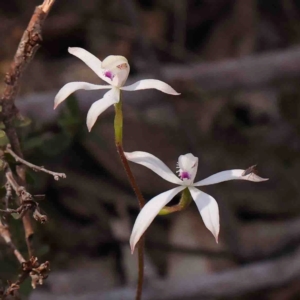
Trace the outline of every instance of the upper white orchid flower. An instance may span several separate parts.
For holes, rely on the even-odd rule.
[[[87,119],[87,125],[90,132],[99,115],[110,106],[120,101],[120,90],[133,91],[147,89],[156,89],[168,94],[175,95],[180,95],[171,86],[159,80],[151,79],[142,80],[128,86],[123,86],[125,83],[129,74],[130,67],[126,58],[122,56],[117,56],[111,55],[105,58],[102,62],[96,57],[87,51],[81,48],[74,47],[72,48],[68,48],[69,53],[72,54],[80,59],[89,67],[103,80],[110,85],[99,85],[82,82],[71,82],[62,87],[56,96],[54,102],[54,109],[72,93],[81,89],[87,90],[110,89],[104,96],[103,98],[93,103],[93,104],[88,112]]]
[[[128,160],[144,166],[150,169],[164,179],[179,186],[160,194],[148,201],[139,214],[136,220],[131,234],[130,241],[131,251],[133,252],[136,245],[140,238],[163,207],[171,201],[175,195],[187,188],[189,189],[192,197],[196,204],[205,225],[212,233],[218,243],[219,226],[219,212],[218,205],[215,199],[209,195],[194,187],[209,185],[234,179],[246,180],[256,182],[265,181],[269,179],[259,177],[249,169],[247,170],[238,169],[223,171],[195,183],[194,182],[198,166],[198,158],[190,153],[180,156],[178,160],[178,178],[161,160],[149,153],[137,151],[138,152],[125,153]]]

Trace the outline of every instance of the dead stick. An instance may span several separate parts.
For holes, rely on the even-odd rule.
[[[19,114],[14,102],[19,88],[19,80],[22,74],[34,56],[42,40],[42,29],[43,23],[47,16],[55,0],[45,0],[42,5],[37,6],[25,31],[24,32],[15,55],[9,71],[5,77],[5,88],[2,96],[0,100],[0,103],[2,110],[0,114],[0,120],[5,124],[5,131],[13,150],[19,158],[23,158],[20,143],[15,129],[13,123],[14,118]],[[22,219],[24,228],[29,257],[33,255],[32,239],[34,232],[30,218],[27,212]],[[25,166],[22,165],[17,167],[18,180],[21,186],[25,186]]]
[[[27,166],[35,171],[40,171],[46,173],[47,173],[53,176],[55,180],[59,180],[59,178],[66,178],[66,174],[64,173],[59,173],[51,171],[46,169],[42,166],[38,166],[31,163],[18,156],[11,148],[11,145],[7,145],[6,152],[10,154],[14,157],[17,162],[21,162],[23,164]]]
[[[21,264],[26,261],[25,260],[21,253],[19,251],[14,244],[11,239],[11,235],[9,230],[8,227],[3,225],[1,221],[0,222],[0,234],[1,236],[9,247],[11,248],[13,252],[20,264]]]

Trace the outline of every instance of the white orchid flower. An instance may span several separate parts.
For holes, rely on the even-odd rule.
[[[158,80],[152,79],[141,80],[129,86],[123,86],[125,83],[129,74],[130,67],[126,58],[122,56],[117,56],[111,55],[105,58],[102,62],[96,57],[84,49],[75,47],[71,48],[68,48],[69,53],[72,54],[80,59],[89,67],[103,80],[110,85],[98,85],[85,82],[72,82],[67,84],[62,87],[56,96],[54,102],[54,109],[72,93],[81,89],[87,90],[110,89],[104,96],[103,98],[93,103],[88,112],[87,119],[87,125],[90,132],[99,115],[110,106],[120,101],[120,90],[131,91],[150,89],[157,89],[167,94],[176,95],[180,95],[173,88],[164,82]]]
[[[171,201],[175,195],[187,188],[189,189],[192,197],[196,204],[205,225],[212,233],[218,243],[219,227],[219,211],[217,202],[213,197],[199,190],[195,187],[209,185],[230,180],[246,180],[256,182],[265,181],[269,179],[262,178],[253,173],[250,169],[246,170],[238,169],[223,171],[195,183],[194,182],[198,166],[198,158],[191,154],[191,153],[179,156],[178,163],[178,178],[161,160],[149,153],[137,151],[138,152],[125,153],[127,159],[133,162],[144,166],[150,169],[164,179],[179,186],[156,196],[145,205],[139,214],[136,220],[131,234],[130,241],[131,251],[133,252],[136,245],[140,238],[163,207]]]

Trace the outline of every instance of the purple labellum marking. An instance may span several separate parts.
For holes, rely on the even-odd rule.
[[[113,80],[113,76],[114,77],[111,71],[106,71],[104,74],[105,76],[112,80]]]
[[[180,175],[180,176],[182,180],[185,179],[190,179],[190,176],[188,172],[182,172]]]

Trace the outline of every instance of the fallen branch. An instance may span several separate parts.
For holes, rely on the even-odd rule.
[[[250,56],[237,59],[223,60],[218,62],[206,63],[196,63],[192,65],[169,66],[161,69],[163,76],[170,81],[176,80],[181,81],[191,81],[196,83],[199,88],[204,91],[219,91],[239,89],[251,89],[264,87],[285,80],[300,78],[300,48],[296,47],[283,51],[273,52]]]
[[[239,268],[217,273],[191,277],[182,279],[162,280],[148,283],[145,287],[143,300],[160,300],[203,299],[228,298],[245,295],[250,292],[253,293],[261,290],[268,289],[277,288],[299,278],[300,274],[300,249],[298,248],[295,252],[287,256],[274,260],[269,260],[262,262],[256,263]],[[87,293],[80,295],[50,295],[47,293],[47,300],[78,300],[89,299],[130,300],[134,298],[135,292],[134,288],[128,287],[106,292]],[[46,294],[41,292],[32,294],[31,300],[41,299]]]

